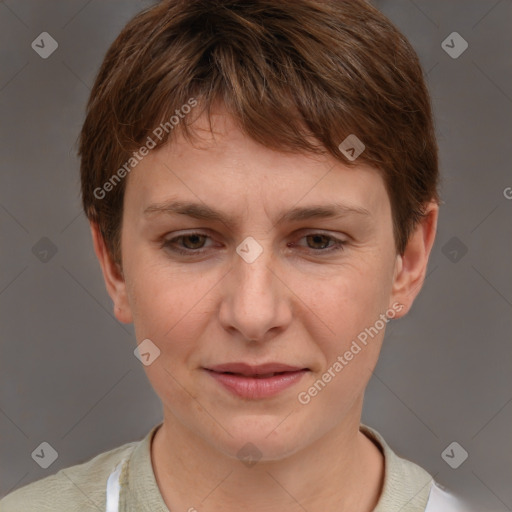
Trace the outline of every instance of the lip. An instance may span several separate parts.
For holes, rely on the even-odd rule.
[[[206,369],[221,373],[226,372],[247,376],[264,375],[269,373],[288,372],[292,372],[302,370],[308,368],[286,365],[281,363],[273,362],[257,365],[251,365],[241,362],[235,362],[233,363],[227,363],[213,366]]]
[[[262,399],[274,396],[293,385],[299,382],[303,376],[310,369],[276,363],[270,363],[254,366],[243,363],[225,363],[227,364],[217,365],[210,368],[203,368],[207,373],[226,389],[235,395],[242,398],[249,399]],[[262,376],[274,373],[277,375],[269,376]]]

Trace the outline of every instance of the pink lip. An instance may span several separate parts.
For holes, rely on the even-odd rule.
[[[298,382],[309,369],[293,367],[276,363],[272,363],[256,366],[252,366],[242,363],[230,363],[232,364],[219,365],[206,370],[215,380],[221,384],[228,390],[239,397],[249,399],[257,399],[271,397]],[[264,375],[270,373],[277,373],[276,375],[267,377],[257,377],[257,375]]]
[[[306,369],[302,367],[292,366],[274,362],[257,365],[251,365],[241,362],[236,362],[234,363],[227,363],[205,368],[216,372],[227,372],[239,374],[247,376],[262,375],[267,373],[288,372],[296,371]]]

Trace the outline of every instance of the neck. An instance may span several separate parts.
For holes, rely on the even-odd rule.
[[[212,512],[220,510],[227,512],[244,509],[248,512],[304,511],[371,512],[376,505],[382,489],[384,470],[384,461],[382,453],[359,429],[360,413],[339,425],[324,436],[306,447],[280,460],[260,461],[249,467],[221,452],[186,428],[170,414],[165,415],[164,422],[155,434],[151,447],[151,456],[158,487],[169,510]]]

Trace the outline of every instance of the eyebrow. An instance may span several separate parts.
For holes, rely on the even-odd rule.
[[[205,204],[192,202],[180,201],[167,201],[165,202],[152,204],[144,210],[144,215],[148,216],[152,214],[166,214],[170,215],[177,214],[188,216],[196,219],[221,222],[230,228],[234,227],[232,218],[221,212]],[[342,204],[338,203],[312,205],[305,207],[296,207],[280,215],[278,223],[292,223],[316,218],[329,219],[341,218],[350,215],[371,216],[371,213],[366,209],[362,207]]]

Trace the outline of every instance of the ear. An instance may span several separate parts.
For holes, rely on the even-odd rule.
[[[412,304],[422,287],[425,277],[429,257],[435,238],[439,208],[437,203],[432,202],[427,205],[424,216],[418,223],[410,236],[405,249],[402,255],[397,255],[391,298],[391,304],[398,303],[403,306],[396,315],[395,318],[399,318],[405,315],[410,309]]]
[[[114,304],[114,314],[117,320],[123,323],[132,323],[133,319],[131,309],[127,297],[125,280],[121,269],[117,263],[114,263],[108,251],[98,226],[95,222],[91,222],[90,225],[95,252],[101,267],[107,291]]]

